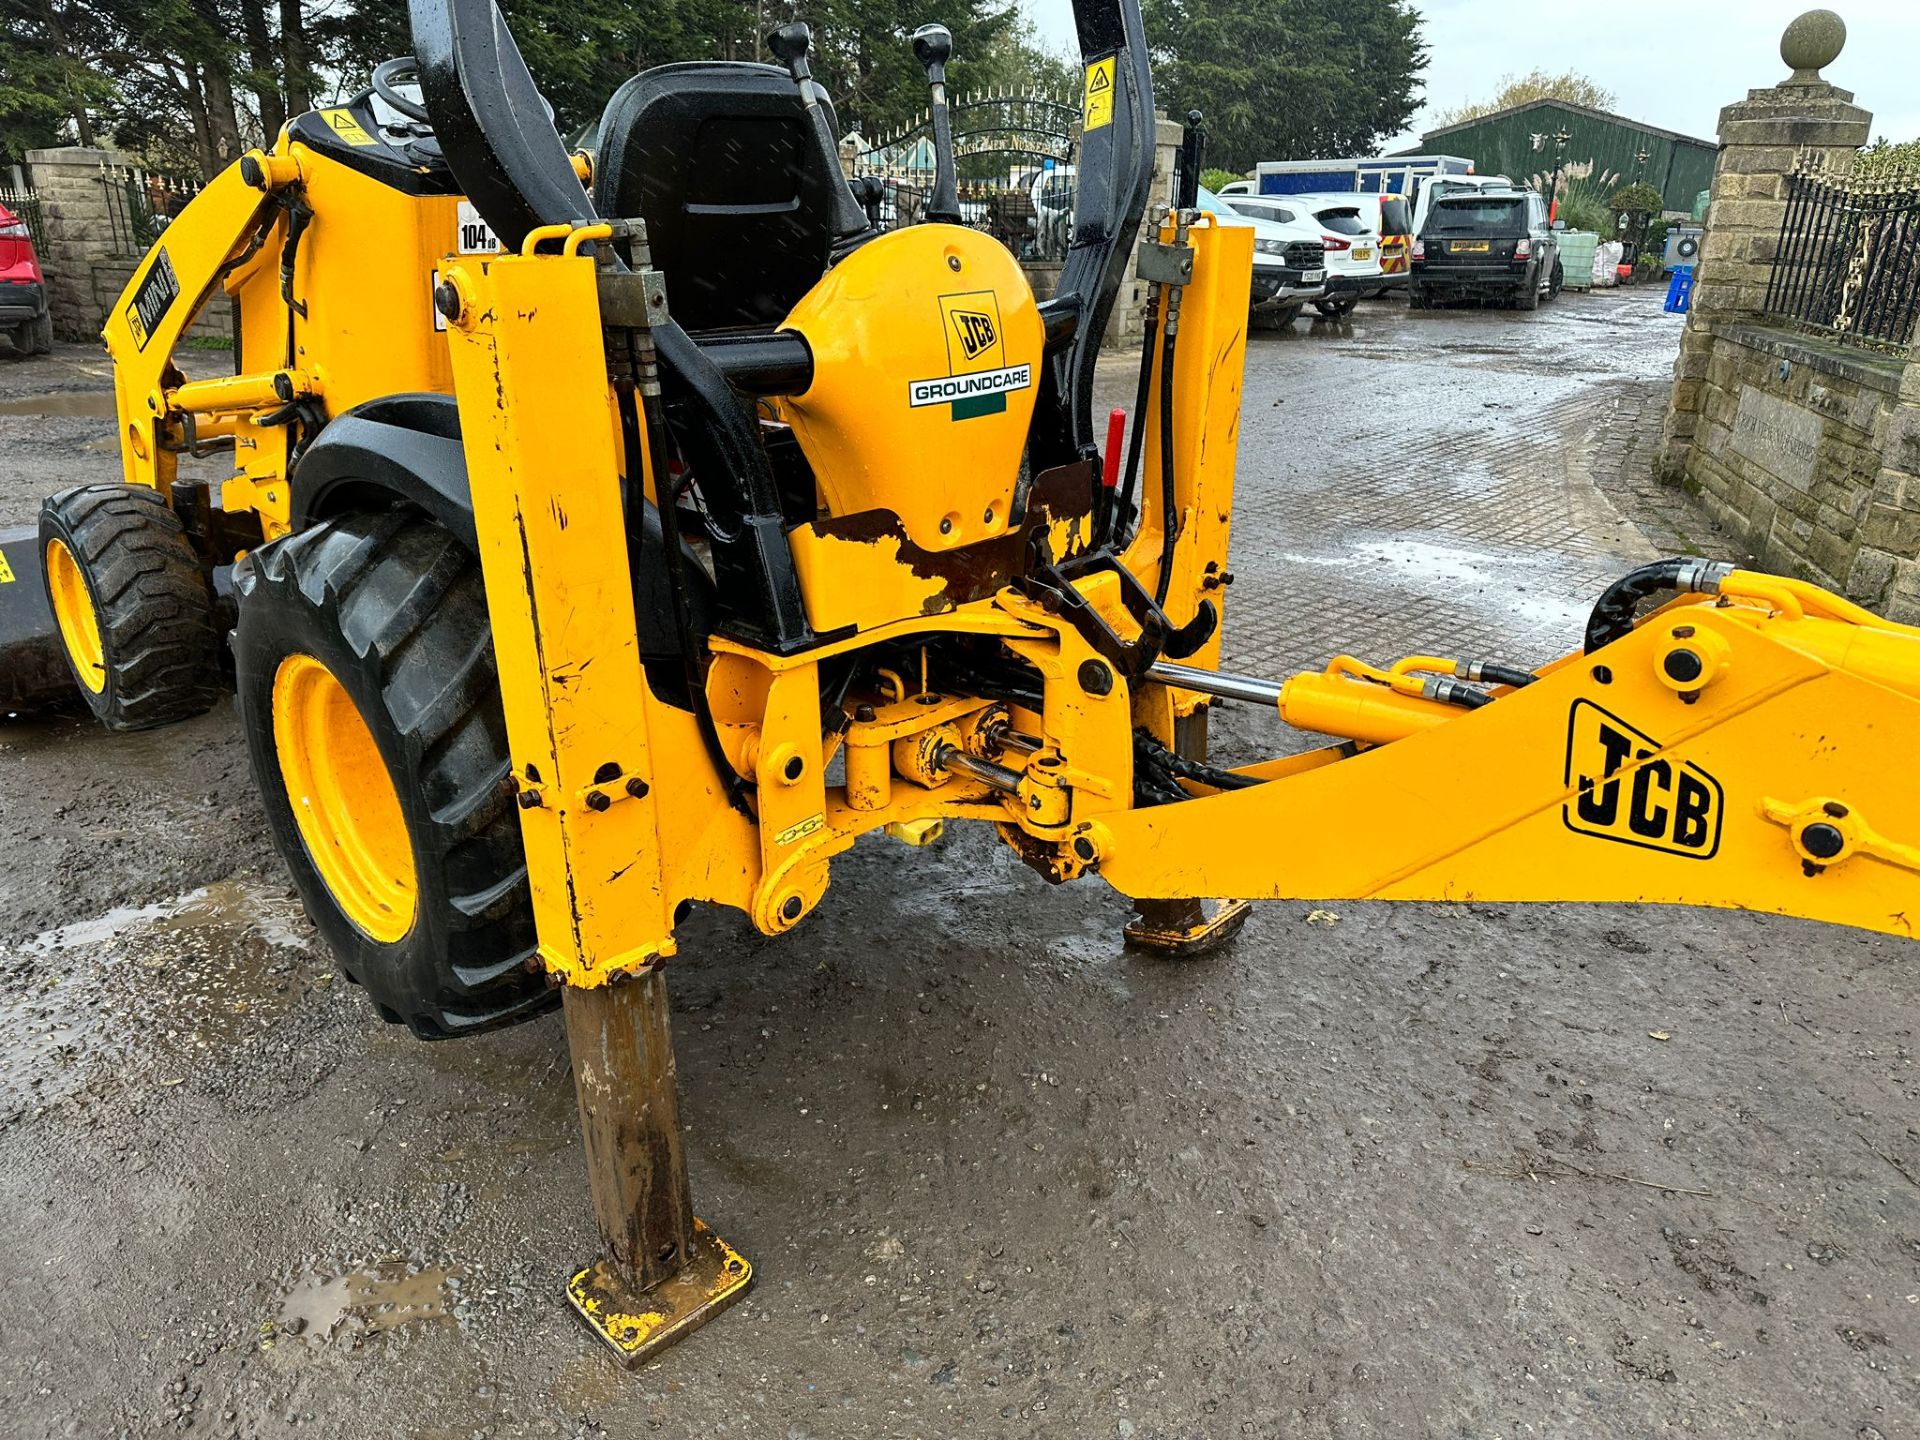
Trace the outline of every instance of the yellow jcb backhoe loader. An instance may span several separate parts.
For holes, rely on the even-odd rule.
[[[1598,597],[1582,650],[1534,673],[1470,655],[1335,664],[1276,683],[1218,671],[1252,241],[1195,208],[1199,130],[1191,126],[1174,205],[1156,209],[1137,260],[1151,295],[1130,444],[1094,428],[1093,365],[1148,206],[1154,108],[1137,0],[1078,0],[1085,94],[1071,245],[1056,295],[1042,304],[1003,245],[960,223],[938,26],[913,37],[929,78],[939,171],[921,223],[879,233],[835,161],[831,101],[810,78],[804,25],[771,36],[780,64],[678,64],[636,75],[608,103],[593,159],[567,153],[492,0],[413,0],[414,57],[379,67],[369,93],[298,119],[207,186],[143,262],[109,322],[126,482],[54,496],[40,528],[47,587],[79,685],[110,728],[151,727],[206,708],[223,686],[209,573],[233,566],[237,702],[263,805],[313,922],[384,1015],[431,1037],[517,1020],[563,994],[604,1256],[571,1278],[572,1303],[621,1355],[634,1360],[708,1319],[748,1284],[749,1265],[692,1216],[678,1121],[662,971],[688,905],[735,906],[770,936],[795,928],[823,899],[832,857],[872,830],[921,843],[950,821],[982,821],[1053,882],[1094,874],[1139,903],[1134,942],[1189,954],[1229,937],[1254,898],[1605,900],[1747,907],[1909,935],[1920,908],[1920,637],[1810,585],[1683,559],[1635,570]],[[1229,771],[1206,760],[1207,707],[1221,696],[1261,705],[1333,744]],[[234,374],[189,379],[177,343],[208,298],[225,291],[240,309]],[[178,457],[231,448],[231,476],[182,479]]]

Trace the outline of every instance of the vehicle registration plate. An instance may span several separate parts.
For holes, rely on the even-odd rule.
[[[1327,277],[1324,269],[1312,269],[1302,272],[1302,283],[1310,283],[1322,281]]]
[[[1353,254],[1354,261],[1363,262],[1371,260],[1373,255],[1373,250],[1369,247],[1363,247],[1354,249]]]
[[[1485,253],[1489,251],[1489,242],[1483,241],[1458,241],[1450,243],[1450,250],[1457,253],[1464,252]]]

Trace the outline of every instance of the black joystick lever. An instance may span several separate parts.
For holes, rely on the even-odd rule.
[[[803,22],[793,22],[780,27],[767,36],[768,50],[786,66],[797,87],[807,115],[823,174],[830,177],[831,225],[836,259],[872,235],[869,218],[843,177],[829,109],[819,103],[808,59],[811,43],[811,28]]]
[[[962,223],[958,194],[951,127],[946,95],[946,63],[951,58],[953,47],[951,32],[942,24],[927,24],[915,31],[910,40],[917,60],[927,73],[931,96],[931,114],[935,160],[935,172],[931,195],[926,206],[926,220],[956,224]]]

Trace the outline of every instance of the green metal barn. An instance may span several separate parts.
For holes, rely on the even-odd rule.
[[[1587,167],[1606,193],[1623,184],[1645,181],[1661,191],[1667,212],[1692,212],[1697,194],[1710,186],[1717,150],[1717,144],[1638,122],[1619,115],[1558,100],[1543,98],[1425,133],[1418,147],[1402,153],[1448,153],[1472,159],[1479,174],[1505,174],[1518,181],[1535,179],[1543,190],[1554,171],[1557,152],[1564,166]],[[1562,152],[1555,137],[1564,132],[1569,137]]]

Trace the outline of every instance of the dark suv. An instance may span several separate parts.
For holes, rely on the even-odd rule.
[[[1409,298],[1412,308],[1425,308],[1439,301],[1455,299],[1502,299],[1522,310],[1536,309],[1541,297],[1558,296],[1564,278],[1555,233],[1548,220],[1545,202],[1535,191],[1515,189],[1480,190],[1443,196],[1434,202],[1411,249]]]

